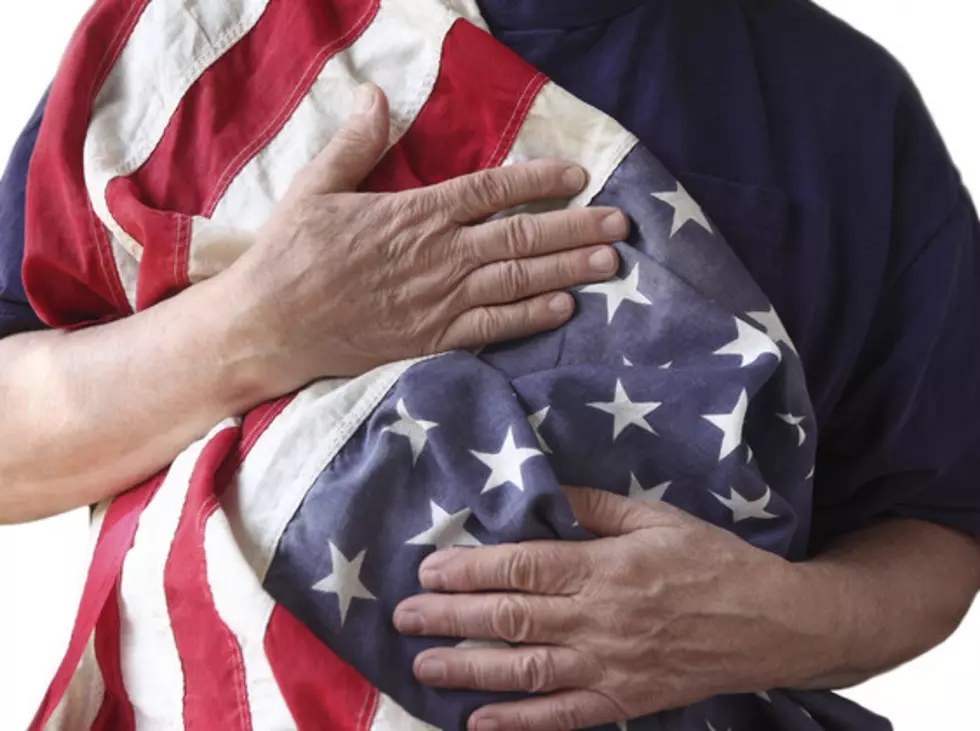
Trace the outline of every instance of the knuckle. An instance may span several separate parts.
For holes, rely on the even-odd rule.
[[[518,644],[524,643],[530,638],[532,621],[525,598],[516,596],[503,596],[496,603],[491,618],[491,628],[495,636],[509,643]]]
[[[377,134],[372,126],[364,124],[361,120],[356,120],[352,119],[342,126],[337,132],[333,139],[333,143],[340,147],[354,147],[372,143],[377,139]]]
[[[518,546],[512,552],[506,564],[506,578],[508,586],[521,590],[528,590],[536,586],[536,565],[531,555],[523,546]]]
[[[502,314],[494,308],[482,307],[478,310],[473,327],[473,333],[479,343],[485,344],[493,342],[500,337],[504,329],[505,323]]]
[[[513,301],[521,298],[530,288],[530,275],[526,267],[517,262],[508,262],[500,267],[499,274],[499,293],[506,301]]]
[[[559,286],[567,286],[576,284],[583,280],[588,278],[591,273],[591,268],[588,262],[588,256],[576,253],[566,253],[556,257],[552,269],[555,276],[559,281]]]
[[[518,214],[508,218],[507,233],[507,249],[511,256],[523,258],[531,256],[537,252],[539,242],[543,239],[542,228],[537,218],[529,214]]]
[[[377,219],[384,229],[386,239],[391,240],[398,236],[411,237],[420,227],[420,215],[417,202],[415,198],[396,195],[382,201],[377,210]]]
[[[439,210],[438,204],[431,206],[427,205],[427,198],[434,197],[438,203],[439,193],[432,190],[411,190],[389,195],[393,211],[398,217],[398,222],[405,226],[421,226],[427,228],[434,228],[436,218],[432,215],[431,210]]]
[[[497,171],[489,171],[478,176],[474,181],[476,194],[482,203],[489,209],[496,210],[504,205],[509,197],[512,186],[507,176]]]
[[[565,731],[571,731],[583,727],[579,719],[579,715],[576,710],[565,705],[559,701],[555,701],[552,709],[551,714],[555,722],[555,728]]]
[[[465,235],[463,229],[458,228],[448,232],[444,238],[447,255],[446,259],[451,268],[452,274],[452,281],[458,281],[478,268],[481,263],[474,247]]]
[[[555,669],[549,655],[543,652],[532,652],[522,656],[517,666],[519,688],[532,693],[546,692],[555,686]]]

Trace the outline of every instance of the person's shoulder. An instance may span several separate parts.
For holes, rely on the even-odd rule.
[[[912,77],[897,58],[877,42],[810,0],[738,0],[758,58],[757,67],[768,91],[770,110],[790,109],[789,113],[775,111],[794,133],[819,146],[825,165],[838,167],[863,185],[876,183],[865,175],[885,175],[895,185],[894,200],[902,206],[914,208],[920,217],[931,222],[942,218],[961,196],[961,182],[942,137]]]
[[[770,49],[779,54],[783,70],[817,86],[832,86],[839,94],[854,92],[865,94],[871,100],[889,96],[894,98],[906,92],[912,84],[907,71],[893,54],[876,41],[810,0],[737,0],[760,50]]]

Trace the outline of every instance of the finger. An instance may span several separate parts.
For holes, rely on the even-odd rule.
[[[467,349],[526,337],[558,328],[566,323],[574,313],[575,305],[573,296],[564,292],[555,292],[506,305],[477,307],[464,312],[455,319],[446,330],[439,345],[439,350]]]
[[[544,693],[567,689],[589,687],[597,678],[592,665],[583,661],[580,653],[567,647],[539,647],[468,649],[438,648],[421,653],[416,659],[413,668],[414,675],[421,683],[435,687],[504,692]]]
[[[526,299],[539,294],[565,289],[582,284],[605,281],[612,277],[618,268],[619,258],[615,248],[608,246],[600,246],[529,259],[501,261],[480,268],[470,274],[460,285],[460,292],[464,303],[469,307],[504,304]]]
[[[665,504],[630,499],[608,492],[587,488],[565,487],[564,491],[569,501],[574,515],[582,528],[601,538],[620,536],[655,527],[662,523],[662,514],[680,512],[676,507]]]
[[[580,626],[579,614],[567,598],[561,597],[495,593],[482,595],[421,594],[405,600],[396,608],[393,619],[396,629],[407,635],[477,639],[500,640],[513,644],[539,643],[550,644],[561,642]]]
[[[323,194],[355,191],[370,173],[386,150],[389,139],[389,112],[387,100],[381,89],[371,84],[364,84],[356,92],[353,110],[346,122],[320,154],[298,175],[293,184],[304,192]]]
[[[431,554],[420,566],[419,577],[423,588],[434,591],[473,592],[496,590],[521,592],[542,595],[566,596],[578,593],[587,584],[591,570],[591,560],[586,544],[550,541],[538,541],[531,543],[506,545],[469,549],[452,549]]]
[[[460,225],[481,221],[504,210],[539,201],[569,198],[581,192],[587,183],[587,173],[582,167],[558,160],[541,160],[524,164],[501,167],[464,176],[424,189],[421,194],[429,211],[444,211]]]
[[[573,249],[592,244],[612,243],[625,239],[629,234],[630,222],[620,209],[604,208],[582,208],[535,214],[520,214],[482,224],[464,231],[454,242],[455,246],[467,248],[464,253],[479,264],[483,264],[510,259],[532,257]]]
[[[551,694],[515,702],[503,703],[487,706],[473,713],[468,720],[467,731],[560,731],[572,731],[620,721],[625,717],[624,712],[605,696],[596,692],[585,690],[564,690]]]

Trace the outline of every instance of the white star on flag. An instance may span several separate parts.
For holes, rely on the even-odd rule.
[[[715,356],[732,355],[741,357],[741,367],[746,367],[754,363],[765,354],[773,354],[777,359],[781,359],[781,352],[776,344],[765,333],[736,317],[737,336],[735,340],[714,352]]]
[[[666,370],[671,369],[673,365],[673,361],[668,361],[668,362],[658,367],[661,368],[659,369]]]
[[[628,426],[633,425],[655,435],[655,431],[644,419],[663,404],[656,402],[632,402],[626,393],[621,381],[617,380],[614,398],[613,402],[589,403],[588,406],[610,414],[614,417],[613,430],[613,440],[615,441]]]
[[[550,407],[546,407],[541,410],[527,417],[528,421],[543,452],[547,454],[553,454],[552,449],[548,446],[540,432],[542,426],[550,411]]]
[[[802,446],[805,442],[806,438],[806,432],[801,423],[805,420],[805,417],[798,417],[791,414],[777,414],[777,417],[789,425],[795,427],[798,431],[798,446]]]
[[[431,527],[421,533],[406,541],[406,545],[424,546],[434,546],[437,551],[456,546],[477,547],[484,545],[464,529],[465,524],[472,515],[472,511],[467,509],[451,514],[444,510],[433,501],[430,501]]]
[[[750,445],[746,444],[746,453],[747,451],[746,460],[746,464],[749,464],[753,460],[754,454],[752,449]]]
[[[376,596],[366,589],[360,579],[361,568],[366,556],[366,550],[357,555],[352,561],[348,560],[335,544],[330,543],[331,562],[333,569],[332,573],[313,586],[314,590],[324,593],[337,594],[341,626],[344,625],[352,599],[377,600]]]
[[[655,198],[671,206],[674,210],[673,222],[670,235],[671,239],[688,221],[693,221],[709,233],[714,233],[712,228],[702,209],[678,181],[676,190],[650,194]]]
[[[805,480],[811,480],[814,478],[815,474],[815,466],[812,466],[811,469],[805,478]]]
[[[491,469],[491,473],[486,482],[481,495],[508,483],[512,484],[522,491],[524,490],[522,467],[525,462],[534,457],[543,456],[540,450],[529,448],[518,448],[515,443],[513,435],[513,427],[508,430],[503,446],[498,453],[482,453],[471,450],[473,455]]]
[[[746,315],[754,320],[765,329],[767,335],[776,343],[783,343],[792,351],[796,354],[798,353],[781,320],[773,307],[771,305],[769,310],[764,312],[748,312]]]
[[[755,695],[764,700],[770,703],[772,703],[772,702],[771,698],[767,692],[757,692]]]
[[[733,411],[729,414],[707,415],[702,417],[724,432],[719,455],[719,461],[723,460],[738,448],[742,441],[742,433],[744,421],[748,406],[748,398],[745,390],[743,390]]]
[[[631,482],[628,497],[634,499],[659,502],[663,500],[666,492],[672,484],[670,481],[661,484],[650,488],[644,488],[634,473],[630,472]]]
[[[437,427],[437,423],[414,418],[409,414],[404,399],[400,399],[397,404],[396,409],[400,419],[383,430],[408,438],[413,457],[413,465],[416,464],[427,442],[427,431]]]
[[[651,301],[639,292],[639,264],[636,264],[626,279],[615,279],[602,283],[590,285],[581,288],[580,292],[584,294],[600,294],[607,298],[608,323],[612,323],[615,315],[619,308],[624,302],[628,301],[647,306],[652,305]]]
[[[627,367],[634,367],[634,364],[625,356],[623,356],[623,365]]]
[[[750,519],[774,519],[779,517],[765,510],[772,498],[771,488],[767,488],[764,496],[758,500],[752,501],[747,500],[733,488],[730,488],[731,498],[726,498],[715,493],[710,493],[720,502],[730,509],[733,514],[733,522],[738,523]]]
[[[618,731],[628,731],[628,723],[625,721],[618,721],[617,724]]]

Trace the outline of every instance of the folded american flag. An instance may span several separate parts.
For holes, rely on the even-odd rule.
[[[635,223],[631,240],[619,244],[623,268],[616,280],[578,290],[578,313],[566,328],[516,344],[389,365],[351,381],[329,380],[225,422],[180,455],[167,472],[97,510],[98,539],[70,648],[32,729],[456,729],[493,695],[426,689],[411,678],[412,658],[438,640],[400,637],[391,624],[395,604],[419,590],[415,572],[423,558],[436,549],[548,538],[584,540],[558,485],[584,484],[645,500],[665,500],[789,559],[803,558],[807,544],[816,432],[800,361],[774,310],[701,209],[671,174],[615,122],[557,87],[487,35],[473,0],[99,0],[76,33],[55,83],[30,173],[25,280],[34,306],[50,325],[70,327],[125,316],[224,270],[248,247],[296,172],[322,149],[346,118],[356,86],[368,79],[387,91],[393,116],[391,147],[364,189],[385,192],[425,185],[488,167],[553,156],[578,161],[591,172],[590,187],[571,203],[625,208]],[[776,692],[712,701],[619,726],[628,729],[845,728],[852,707],[830,695]]]

